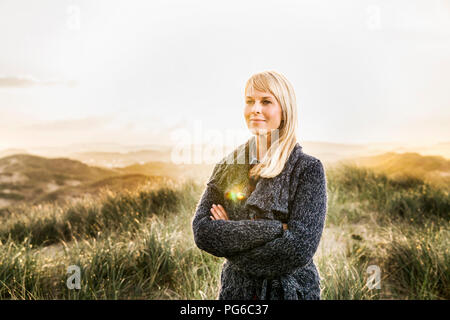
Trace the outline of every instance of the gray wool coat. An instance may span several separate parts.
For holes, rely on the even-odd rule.
[[[220,291],[217,298],[221,300],[250,300],[254,298],[264,300],[301,300],[320,299],[320,276],[312,258],[318,247],[324,226],[327,209],[327,184],[323,165],[320,160],[303,152],[299,143],[297,142],[280,174],[272,178],[259,178],[253,192],[249,192],[249,181],[250,159],[255,159],[256,152],[254,136],[245,143],[239,146],[215,165],[213,172],[196,207],[192,223],[194,239],[198,248],[218,257],[227,258],[222,266]],[[229,220],[212,220],[210,209],[213,203],[222,205],[227,212]],[[288,229],[284,231],[282,223],[287,223]],[[241,192],[238,198],[235,192]]]

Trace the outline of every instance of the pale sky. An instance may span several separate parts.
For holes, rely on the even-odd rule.
[[[292,1],[187,1],[39,0],[0,0],[0,149],[36,146],[60,146],[71,143],[94,142],[117,142],[128,144],[173,142],[170,134],[181,128],[193,131],[200,125],[205,130],[248,132],[243,115],[245,82],[254,73],[265,70],[275,70],[285,75],[294,86],[298,102],[300,140],[345,143],[396,142],[431,144],[450,140],[450,0]]]

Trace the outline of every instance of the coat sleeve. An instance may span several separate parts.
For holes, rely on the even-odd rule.
[[[281,236],[283,232],[283,226],[281,222],[276,220],[211,220],[212,213],[210,211],[212,204],[224,204],[223,195],[215,188],[208,183],[195,210],[195,215],[192,221],[192,227],[194,236],[194,240],[198,248],[218,257],[223,257],[233,255],[243,251],[252,249],[262,245],[267,242]],[[214,171],[218,169],[217,164]]]
[[[327,184],[324,169],[320,160],[316,159],[312,164],[306,167],[300,176],[300,181],[295,194],[288,223],[288,229],[284,231],[282,236],[270,241],[259,247],[231,256],[225,257],[232,263],[243,272],[251,276],[266,278],[276,278],[293,272],[294,270],[307,264],[311,261],[318,247],[324,227],[327,208]]]

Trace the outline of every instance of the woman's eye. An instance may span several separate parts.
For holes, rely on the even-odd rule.
[[[269,104],[272,102],[268,100],[263,100],[262,103],[265,104]],[[251,104],[254,102],[252,100],[248,100],[247,102],[246,100],[246,104]]]

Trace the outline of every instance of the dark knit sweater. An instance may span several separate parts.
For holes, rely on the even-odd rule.
[[[247,141],[217,163],[196,208],[192,224],[195,243],[201,249],[216,256],[226,258],[221,273],[221,286],[218,299],[238,299],[249,300],[256,297],[260,299],[320,299],[320,276],[312,259],[318,247],[324,226],[327,208],[326,178],[322,162],[318,159],[302,152],[302,147],[297,143],[291,153],[281,173],[274,178],[259,178],[252,193],[249,181],[250,161],[254,155],[255,136]],[[212,220],[210,209],[213,203],[222,205],[227,212],[229,220]],[[289,229],[283,230],[282,223],[287,223]],[[239,192],[240,197],[234,196]]]

